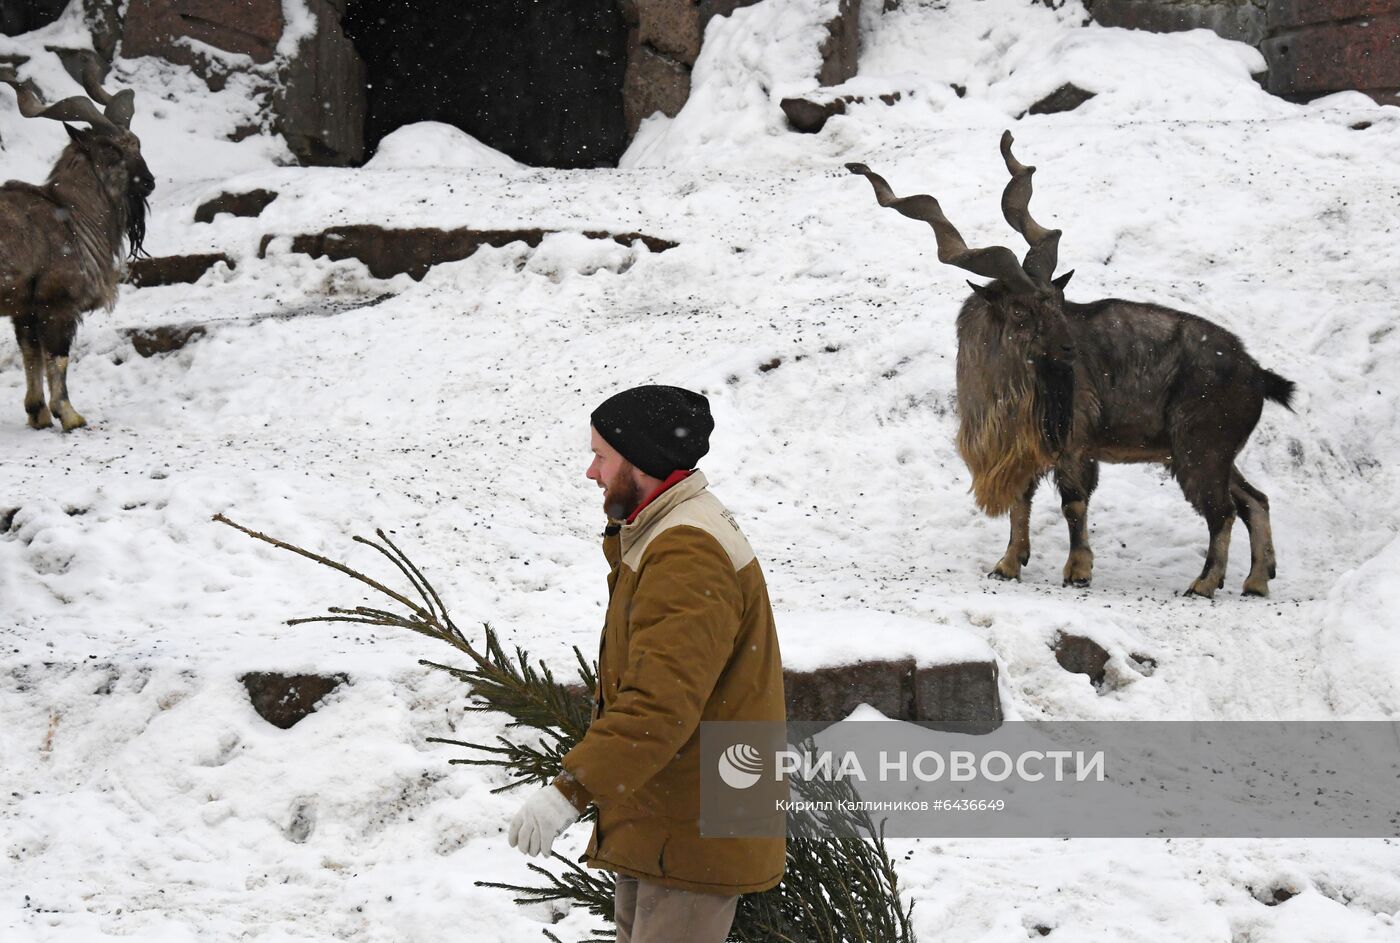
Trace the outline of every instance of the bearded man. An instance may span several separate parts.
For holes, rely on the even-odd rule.
[[[700,836],[700,723],[711,721],[784,721],[785,707],[779,647],[763,574],[735,519],[709,491],[705,476],[693,467],[708,450],[713,423],[706,397],[675,386],[643,386],[617,393],[591,414],[592,461],[586,475],[603,489],[608,523],[603,535],[610,598],[602,636],[592,722],[584,738],[564,756],[561,776],[526,801],[510,825],[510,843],[529,855],[551,852],[554,839],[592,803],[598,808],[597,821],[585,858],[587,865],[615,872],[617,943],[723,943],[731,928],[739,895],[774,888],[783,877],[785,838],[706,838]]]

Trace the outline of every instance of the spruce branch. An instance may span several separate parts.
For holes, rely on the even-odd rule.
[[[340,572],[403,607],[405,613],[369,606],[329,607],[325,614],[286,620],[289,625],[324,622],[401,628],[444,642],[471,659],[465,668],[421,659],[419,664],[446,672],[466,684],[474,702],[467,710],[504,712],[508,717],[507,728],[529,728],[539,735],[534,745],[498,735],[494,745],[434,736],[430,741],[474,750],[479,756],[451,759],[451,763],[498,767],[511,778],[498,792],[529,782],[549,781],[562,770],[562,756],[583,737],[590,722],[592,707],[588,693],[597,689],[597,668],[574,646],[580,686],[563,686],[543,661],[533,663],[523,647],[508,655],[490,625],[484,625],[484,652],[477,650],[454,624],[434,586],[383,530],[375,530],[376,540],[353,538],[386,557],[410,586],[417,601],[346,564],[240,525],[220,514],[213,519],[248,536]],[[913,905],[901,905],[897,873],[885,847],[883,823],[876,825],[865,811],[833,802],[828,808],[854,809],[834,816],[794,815],[784,878],[774,890],[742,896],[729,939],[741,943],[915,943],[910,917]],[[611,923],[613,916],[614,881],[609,873],[590,872],[556,853],[552,857],[565,867],[559,874],[531,862],[527,867],[545,881],[539,887],[480,881],[476,883],[515,892],[518,903],[570,902]],[[855,799],[854,790],[845,782],[798,781],[798,792],[808,799]],[[605,943],[610,937],[597,936],[584,943]],[[543,929],[544,937],[559,943],[557,936]]]

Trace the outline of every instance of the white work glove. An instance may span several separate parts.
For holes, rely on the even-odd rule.
[[[557,787],[547,784],[527,800],[516,813],[509,827],[509,844],[528,856],[551,853],[553,843],[558,836],[579,817],[579,812]]]

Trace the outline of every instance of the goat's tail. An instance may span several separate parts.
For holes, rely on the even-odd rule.
[[[1278,374],[1262,368],[1263,390],[1265,398],[1273,401],[1292,411],[1292,398],[1296,388],[1296,384]]]

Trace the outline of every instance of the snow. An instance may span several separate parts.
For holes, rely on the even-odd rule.
[[[368,170],[387,171],[427,168],[482,169],[508,170],[525,168],[521,164],[453,126],[439,122],[426,121],[404,126],[383,137],[374,155],[365,165]]]
[[[236,261],[191,285],[124,291],[115,310],[87,317],[69,383],[90,428],[67,436],[24,428],[19,354],[0,345],[0,511],[19,509],[0,541],[0,935],[6,940],[392,940],[535,939],[554,915],[473,881],[532,879],[503,830],[522,796],[426,737],[491,740],[501,718],[465,712],[460,684],[417,663],[452,655],[416,635],[282,621],[366,598],[343,578],[209,522],[215,512],[390,577],[385,561],[349,540],[382,525],[425,569],[462,627],[485,623],[567,673],[574,645],[592,654],[605,600],[599,493],[586,478],[588,411],[618,387],[655,380],[705,390],[718,425],[704,469],[761,556],[791,667],[890,657],[997,659],[1007,717],[1031,719],[1396,719],[1399,532],[1394,241],[1400,210],[1400,112],[1347,93],[1302,106],[1266,96],[1252,80],[1257,53],[1204,32],[1154,35],[1084,25],[1083,8],[1006,0],[951,0],[866,10],[860,75],[826,94],[907,92],[897,105],[858,104],[813,136],[786,131],[778,101],[815,89],[816,46],[834,0],[768,0],[710,23],[691,101],[676,119],[649,118],[618,170],[564,171],[512,166],[439,126],[401,128],[365,169],[297,168],[272,134],[229,140],[257,111],[237,79],[219,93],[159,60],[119,61],[112,82],[138,89],[135,127],[157,180],[147,246],[153,254],[223,251]],[[978,516],[953,445],[953,323],[966,273],[938,264],[928,228],[879,208],[842,163],[864,160],[902,193],[932,192],[971,244],[1015,244],[1000,216],[999,133],[1012,127],[1021,160],[1037,166],[1035,216],[1060,228],[1071,299],[1124,296],[1194,310],[1239,333],[1261,363],[1299,382],[1296,415],[1269,405],[1240,465],[1271,501],[1280,572],[1268,601],[1237,596],[1249,558],[1238,527],[1226,588],[1213,603],[1176,596],[1200,570],[1206,528],[1159,469],[1107,466],[1090,510],[1097,573],[1088,591],[1058,585],[1068,538],[1048,489],[1032,513],[1033,560],[1018,585],[984,578],[1004,546],[1007,523]],[[1400,938],[1400,853],[1394,840],[918,840],[892,841],[921,938],[1001,943],[1051,926],[1057,940],[1380,941]],[[432,269],[421,282],[291,253],[288,236],[351,223],[557,230],[533,249],[519,242]],[[255,716],[236,677],[247,670],[345,672],[350,678],[315,715],[284,732]],[[63,143],[57,123],[24,120],[0,93],[4,176],[40,180]],[[4,42],[52,100],[77,90],[50,53],[58,25]],[[1111,654],[1100,688],[1058,667],[1049,645],[1061,631],[1090,636]],[[144,360],[119,329],[199,322],[210,332],[180,352]],[[281,194],[259,218],[191,222],[203,199],[261,186]],[[1098,94],[1068,115],[1015,117],[1066,81]],[[679,243],[666,253],[581,236],[590,231],[642,232]],[[573,912],[551,928],[564,940],[581,936],[591,921]],[[563,852],[581,852],[587,830],[573,829]],[[1268,907],[1277,886],[1298,895]]]

